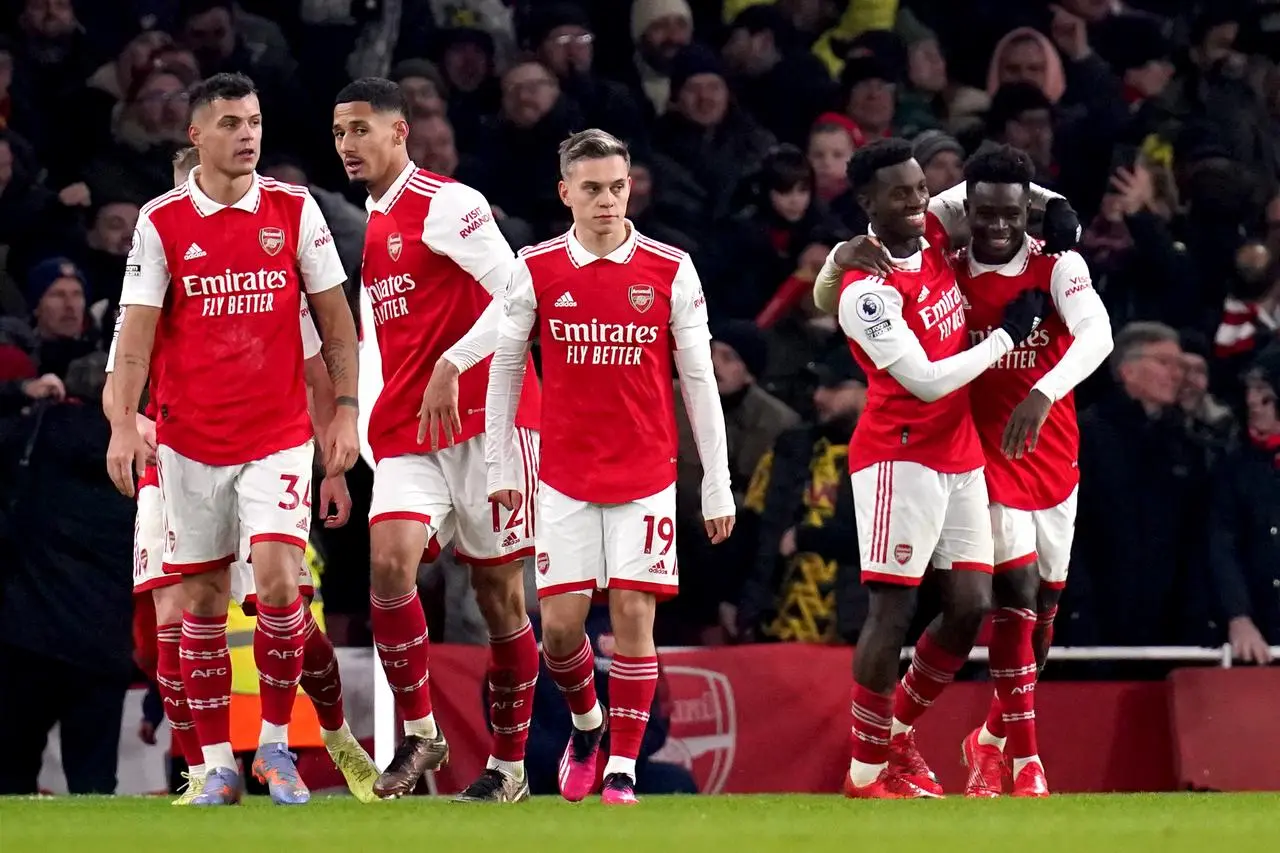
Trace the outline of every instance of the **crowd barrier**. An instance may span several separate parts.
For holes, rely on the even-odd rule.
[[[1040,747],[1054,789],[1060,792],[1280,789],[1280,741],[1273,732],[1280,707],[1280,668],[1230,668],[1230,650],[1191,648],[1054,648],[1052,660],[1155,660],[1201,664],[1177,670],[1167,682],[1045,682],[1036,689]],[[766,646],[662,649],[661,659],[672,702],[671,735],[659,758],[689,767],[704,793],[836,792],[848,760],[852,649],[771,644]],[[489,743],[483,720],[481,689],[488,653],[486,647],[433,645],[431,682],[436,716],[450,740],[452,763],[430,781],[433,792],[450,793],[469,783],[484,766]],[[948,791],[961,790],[965,776],[959,761],[959,741],[984,718],[992,692],[989,682],[960,682],[949,687],[918,729],[920,748]],[[386,763],[395,741],[394,715],[389,712],[389,691],[371,649],[338,649],[348,718],[355,733]],[[163,792],[167,731],[161,730],[157,746],[144,746],[137,736],[142,691],[132,691],[121,730],[120,794]],[[318,792],[343,786],[323,750],[302,750],[300,761],[305,778]],[[64,791],[55,733],[51,738],[40,786],[48,792]],[[972,657],[984,661],[986,649],[978,648]]]

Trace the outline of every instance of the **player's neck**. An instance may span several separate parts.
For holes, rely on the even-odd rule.
[[[608,256],[626,242],[629,236],[630,225],[623,219],[616,228],[602,234],[593,232],[575,224],[573,229],[575,237],[582,246],[595,256],[602,258]]]
[[[900,238],[883,236],[879,238],[883,246],[892,258],[902,259],[910,257],[921,251],[922,245],[919,237]]]
[[[975,243],[970,243],[970,256],[979,264],[990,267],[1002,267],[1011,262],[1018,252],[1021,244],[1019,242],[1018,247],[1007,253],[1003,257],[992,254],[985,254],[979,246]]]
[[[203,167],[198,166],[194,174],[195,180],[199,188],[209,199],[223,206],[230,206],[241,200],[253,187],[255,176],[254,172],[244,175],[230,175]]]
[[[377,180],[369,183],[368,190],[371,198],[376,204],[387,193],[408,165],[410,161],[406,153],[396,158],[388,168],[386,173]]]

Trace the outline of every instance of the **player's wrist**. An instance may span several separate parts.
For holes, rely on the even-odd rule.
[[[359,407],[359,402],[357,397],[349,395],[342,395],[336,397],[334,401],[336,409],[335,416],[345,412],[353,414],[358,413]]]
[[[455,377],[460,376],[461,370],[458,364],[451,360],[447,352],[439,358],[435,366],[435,371],[443,375]]]

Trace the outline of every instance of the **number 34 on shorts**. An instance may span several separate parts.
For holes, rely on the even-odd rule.
[[[627,589],[652,593],[660,599],[673,597],[678,591],[675,522],[675,484],[656,494],[623,504],[605,505],[586,503],[565,495],[542,482],[537,493],[539,522],[536,534],[536,580],[539,598],[566,593],[590,594],[598,589]]]

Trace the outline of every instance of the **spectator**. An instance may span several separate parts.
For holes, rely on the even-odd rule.
[[[961,134],[981,127],[980,115],[989,108],[990,98],[985,93],[972,87],[961,85],[949,79],[947,62],[936,33],[923,25],[909,9],[899,8],[895,29],[907,48],[907,64],[905,80],[899,91],[895,117],[902,134],[909,138],[929,129],[940,129],[952,134]]]
[[[447,108],[446,95],[447,91],[443,77],[434,63],[424,59],[409,59],[396,64],[392,69],[389,76],[394,82],[398,83],[409,105],[411,119],[427,118],[444,115]]]
[[[847,118],[837,113],[822,113],[811,129],[808,140],[807,155],[815,176],[814,193],[821,202],[828,203],[848,191],[847,166],[854,150],[854,135]]]
[[[676,395],[679,448],[677,474],[677,528],[681,562],[701,567],[697,572],[683,575],[680,597],[666,608],[665,619],[675,615],[686,632],[677,642],[705,642],[704,629],[720,627],[731,632],[737,628],[733,620],[721,621],[718,610],[723,600],[736,601],[736,596],[722,597],[739,586],[737,566],[751,559],[751,530],[740,528],[732,539],[720,546],[708,545],[703,529],[700,500],[702,473],[693,432],[680,395]],[[778,435],[799,423],[798,415],[758,385],[767,363],[767,342],[752,323],[745,321],[728,321],[712,325],[712,359],[721,402],[725,415],[731,481],[736,506],[742,506],[752,477],[762,457],[771,449]]]
[[[1224,451],[1234,435],[1236,424],[1230,408],[1219,401],[1209,390],[1209,347],[1204,335],[1193,331],[1183,331],[1181,337],[1183,380],[1178,399],[1189,435],[1208,452],[1212,464]]]
[[[956,139],[939,130],[927,130],[913,139],[913,150],[915,158],[924,171],[930,195],[937,195],[957,185],[963,179],[963,169],[964,149]]]
[[[671,84],[672,63],[680,52],[692,44],[693,28],[692,12],[686,0],[634,0],[631,8],[630,29],[632,41],[636,49],[633,81],[643,101],[648,104],[655,115],[663,115],[667,110],[669,101],[674,97]]]
[[[879,137],[891,136],[895,117],[895,72],[884,60],[870,56],[864,56],[846,62],[840,78],[840,101],[844,113],[853,123],[854,148],[858,148]]]
[[[1067,641],[1078,644],[1150,645],[1204,642],[1209,613],[1202,610],[1207,579],[1201,574],[1205,554],[1204,525],[1207,479],[1205,455],[1188,437],[1177,404],[1183,378],[1183,356],[1176,331],[1158,323],[1133,323],[1117,333],[1111,363],[1118,389],[1081,415],[1080,492],[1071,582],[1064,594],[1062,609],[1073,617],[1059,620]]]
[[[1237,660],[1263,664],[1271,662],[1269,646],[1280,645],[1280,412],[1277,401],[1280,390],[1280,348],[1274,346],[1260,355],[1247,376],[1247,430],[1238,446],[1230,452],[1215,476],[1210,523],[1210,562],[1218,599],[1227,623],[1228,637]]]
[[[495,46],[492,36],[485,31],[469,28],[446,29],[438,34],[435,51],[447,91],[449,117],[464,148],[469,148],[483,138],[483,120],[495,112],[505,101],[505,95],[496,75]]]
[[[743,507],[758,518],[759,532],[754,563],[745,582],[735,614],[740,641],[770,640],[787,642],[854,643],[866,617],[868,602],[859,581],[859,559],[848,465],[848,446],[855,424],[866,403],[866,381],[846,346],[841,346],[814,369],[819,382],[813,396],[817,422],[798,426],[780,435],[772,450],[760,460]]]
[[[1055,153],[1054,121],[1052,100],[1037,86],[1028,82],[1005,83],[994,93],[987,121],[988,134],[991,139],[1018,148],[1030,156],[1036,167],[1035,182],[1052,187],[1058,183],[1059,166]]]
[[[169,71],[157,71],[136,82],[135,87],[113,111],[110,143],[92,159],[86,171],[91,194],[104,198],[129,199],[141,203],[172,189],[172,158],[177,149],[187,145],[188,113],[187,87],[194,80],[186,80]]]
[[[747,7],[734,19],[722,54],[738,102],[780,141],[801,145],[806,141],[813,118],[825,108],[834,94],[831,78],[819,60],[800,46],[792,29],[776,6],[762,4]]]

